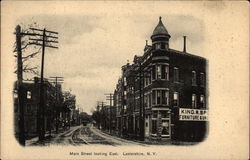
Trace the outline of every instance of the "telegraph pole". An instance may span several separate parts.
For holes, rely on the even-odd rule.
[[[100,121],[101,129],[103,128],[103,124],[102,126],[101,122],[104,122],[103,118],[104,118],[102,115],[103,109],[105,102],[101,101],[98,101],[98,103],[99,107],[101,103],[101,108],[100,112],[101,110],[100,115]]]
[[[108,93],[104,95],[106,95],[106,100],[109,100],[110,101],[110,105],[109,116],[109,131],[111,134],[111,123],[112,125],[111,118],[111,112],[112,102],[114,99],[113,95],[114,96],[112,93]]]
[[[100,107],[98,101],[97,104],[97,119],[98,123],[97,121],[98,125],[98,129],[100,129]]]
[[[53,36],[52,37],[51,34],[58,35],[58,32],[50,31],[49,31],[44,28],[43,30],[34,28],[29,28],[32,30],[39,33],[29,33],[29,35],[38,36],[40,36],[40,38],[30,38],[28,39],[34,41],[28,44],[42,46],[42,53],[41,66],[41,70],[40,89],[40,100],[38,112],[38,123],[39,141],[43,141],[44,140],[45,132],[44,121],[45,117],[44,111],[45,113],[44,98],[44,84],[43,80],[44,64],[45,48],[47,47],[52,48],[59,48],[48,44],[51,43],[57,43],[59,42],[53,39],[59,39],[57,38],[59,37]],[[40,43],[38,42],[42,42],[42,44]],[[52,39],[48,39],[51,38],[53,38]],[[50,35],[46,35],[49,34],[50,34]],[[42,35],[41,33],[42,31]]]
[[[23,92],[23,88],[22,84],[23,78],[23,72],[22,55],[21,38],[22,36],[21,29],[20,25],[17,25],[16,30],[16,40],[17,58],[17,81],[18,99],[19,118],[18,124],[19,126],[19,143],[24,146],[25,146],[25,142],[24,119],[24,106],[23,101],[24,97]]]
[[[59,108],[58,104],[59,106],[58,101],[58,83],[61,83],[59,84],[63,83],[64,79],[63,81],[63,77],[59,77],[58,76],[54,77],[48,77],[52,80],[49,80],[53,83],[55,83],[55,97],[56,99],[54,103],[54,108],[56,111],[55,117],[56,119],[56,133],[58,133],[59,124],[58,117],[58,112]]]

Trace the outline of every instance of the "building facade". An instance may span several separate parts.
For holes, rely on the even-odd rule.
[[[39,78],[35,77],[33,82],[23,82],[22,84],[23,100],[22,98],[24,110],[24,133],[26,139],[37,136],[39,132],[38,128],[39,124],[44,124],[44,129],[46,133],[60,129],[64,126],[66,121],[70,122],[71,120],[70,114],[72,107],[75,108],[74,106],[75,102],[70,103],[70,105],[66,103],[65,96],[62,91],[61,84],[56,85],[49,82],[45,78],[44,83],[44,94],[43,92],[44,97],[43,102],[44,100],[44,123],[39,122],[39,115],[41,115],[41,111],[39,110],[40,96],[40,82]],[[18,138],[20,129],[19,130],[20,113],[20,109],[18,105],[17,83],[15,83],[14,88],[14,125],[15,137]]]
[[[117,134],[121,136],[142,139],[173,139],[191,141],[202,141],[206,135],[207,113],[207,85],[206,81],[207,77],[207,63],[206,59],[186,52],[186,44],[184,36],[184,51],[179,51],[169,48],[169,41],[171,37],[164,25],[160,17],[158,25],[155,28],[151,37],[152,45],[146,43],[143,56],[134,56],[133,64],[127,64],[122,67],[122,74],[119,80],[114,93],[114,104],[117,109],[116,116]]]

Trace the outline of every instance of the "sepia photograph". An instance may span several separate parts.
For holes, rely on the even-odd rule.
[[[236,159],[248,158],[247,147],[249,128],[247,107],[249,82],[247,77],[249,60],[247,61],[249,45],[243,45],[249,43],[249,24],[246,17],[235,22],[235,18],[249,12],[247,4],[243,2],[199,1],[192,3],[185,1],[171,1],[167,2],[159,1],[61,1],[26,1],[3,1],[2,7],[1,41],[7,45],[1,47],[1,117],[3,121],[8,123],[1,123],[1,144],[3,159]],[[234,103],[230,103],[233,97],[229,93],[238,93],[239,105],[241,116],[232,117]],[[241,71],[237,77],[243,81],[238,88],[229,89],[232,83],[241,83],[233,81],[231,73]],[[234,58],[235,52],[239,46],[243,46],[241,54]],[[7,148],[16,147],[16,153],[7,153]],[[234,36],[233,29],[241,26],[241,30]],[[232,150],[231,154],[226,154],[226,148]],[[231,11],[232,7],[241,12]],[[240,44],[234,44],[237,38]],[[219,153],[219,148],[225,151]],[[243,133],[234,133],[239,131]]]

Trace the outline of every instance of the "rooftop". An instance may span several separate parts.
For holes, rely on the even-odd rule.
[[[152,36],[157,35],[169,35],[168,31],[167,30],[162,22],[161,17],[159,17],[159,22],[157,26],[155,28],[153,32]]]

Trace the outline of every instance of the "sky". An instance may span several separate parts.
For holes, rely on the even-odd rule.
[[[24,29],[31,25],[41,29],[46,28],[46,29],[59,32],[58,39],[59,43],[58,45],[59,49],[54,49],[46,48],[45,55],[44,77],[56,76],[60,76],[64,77],[63,90],[71,90],[72,94],[76,94],[77,107],[82,108],[84,112],[91,113],[96,106],[98,101],[105,101],[106,98],[105,93],[113,93],[118,79],[121,75],[121,66],[128,62],[132,63],[134,55],[142,55],[146,39],[151,46],[151,41],[150,37],[159,20],[160,15],[164,24],[171,36],[170,43],[170,48],[179,50],[183,50],[183,35],[187,35],[187,51],[196,55],[202,56],[203,45],[204,39],[203,35],[204,26],[203,21],[199,17],[195,17],[191,15],[159,13],[155,13],[147,16],[139,14],[137,15],[125,14],[103,15],[99,14],[53,15],[47,14],[27,15],[18,17],[15,24],[20,24]],[[29,65],[35,65],[40,67],[41,53],[36,57],[30,60]]]
[[[96,105],[96,101],[105,99],[104,93],[112,92],[121,73],[120,69],[122,65],[126,64],[127,60],[131,61],[135,54],[142,55],[146,39],[150,40],[150,36],[158,22],[158,17],[162,16],[163,22],[171,35],[170,47],[181,51],[183,47],[182,35],[187,35],[187,52],[207,58],[208,62],[208,76],[209,134],[207,142],[198,146],[194,152],[193,148],[187,151],[194,153],[215,153],[210,155],[214,157],[224,157],[228,159],[245,155],[248,144],[246,138],[249,134],[249,32],[249,3],[241,1],[144,1],[35,1],[2,1],[1,6],[1,102],[1,120],[9,123],[2,123],[1,126],[5,132],[0,133],[8,143],[4,143],[6,151],[12,146],[16,146],[16,141],[11,139],[13,116],[13,83],[16,79],[13,69],[16,64],[13,55],[13,44],[15,40],[14,29],[18,23],[24,28],[29,24],[36,22],[39,28],[45,27],[50,30],[59,31],[59,49],[46,49],[45,62],[45,76],[63,76],[65,80],[63,87],[66,91],[70,89],[76,95],[77,103],[83,110],[89,113]],[[169,148],[170,152],[175,154],[168,154],[173,157],[186,155],[187,147],[184,152],[175,152],[177,148]],[[231,151],[233,146],[239,149],[229,154],[218,152],[218,148],[222,148],[227,151]],[[30,63],[40,64],[40,53],[37,58],[31,59]],[[23,152],[13,155],[25,159]],[[236,134],[239,130],[241,135]]]

